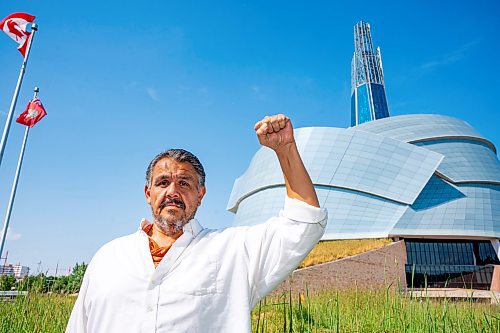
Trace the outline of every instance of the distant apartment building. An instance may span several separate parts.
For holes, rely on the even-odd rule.
[[[0,275],[9,275],[13,276],[17,279],[21,279],[28,275],[29,273],[29,267],[20,265],[21,264],[12,265],[14,264],[7,264],[5,265],[1,265],[0,268]]]

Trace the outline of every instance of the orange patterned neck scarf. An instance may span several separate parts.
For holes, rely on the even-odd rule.
[[[148,235],[149,241],[149,247],[155,268],[156,268],[165,255],[171,247],[173,245],[171,244],[166,247],[161,247],[151,238],[150,234],[152,231],[153,224],[148,224],[143,227],[143,231]]]

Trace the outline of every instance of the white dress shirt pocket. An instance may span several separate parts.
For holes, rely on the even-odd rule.
[[[182,259],[178,267],[172,269],[172,273],[177,275],[175,276],[169,277],[169,281],[175,281],[174,292],[195,296],[209,295],[218,293],[217,275],[218,267],[215,255],[205,254],[199,255],[199,256]]]

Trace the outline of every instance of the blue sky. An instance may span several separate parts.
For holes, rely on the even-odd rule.
[[[376,1],[271,1],[173,1],[117,2],[93,1],[69,2],[56,0],[48,3],[27,1],[1,2],[0,18],[19,10],[36,16],[39,25],[15,115],[22,112],[37,84],[48,115],[31,131],[12,217],[10,234],[5,247],[9,252],[9,262],[23,264],[50,274],[65,272],[77,262],[88,262],[97,249],[110,239],[136,231],[141,217],[151,216],[143,194],[144,174],[148,163],[156,153],[171,147],[184,147],[199,156],[207,171],[207,194],[197,216],[205,227],[217,228],[231,225],[233,215],[225,210],[234,179],[244,172],[252,156],[259,147],[253,132],[253,124],[267,114],[284,113],[291,117],[295,127],[314,126],[348,127],[350,120],[350,65],[353,49],[353,25],[361,19],[370,22],[375,45],[381,47],[390,114],[437,113],[464,119],[498,147],[500,143],[498,102],[500,67],[493,63],[500,52],[498,40],[500,6],[498,1],[416,1],[410,2]],[[22,60],[14,42],[2,33],[0,37],[0,127],[3,128]],[[0,173],[0,216],[3,221],[24,128],[13,123]]]

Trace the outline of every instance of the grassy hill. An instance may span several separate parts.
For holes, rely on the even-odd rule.
[[[389,239],[359,239],[357,240],[345,240],[321,241],[304,260],[299,267],[300,268],[306,267],[318,264],[340,259],[353,255],[361,253],[382,247],[393,242]]]

